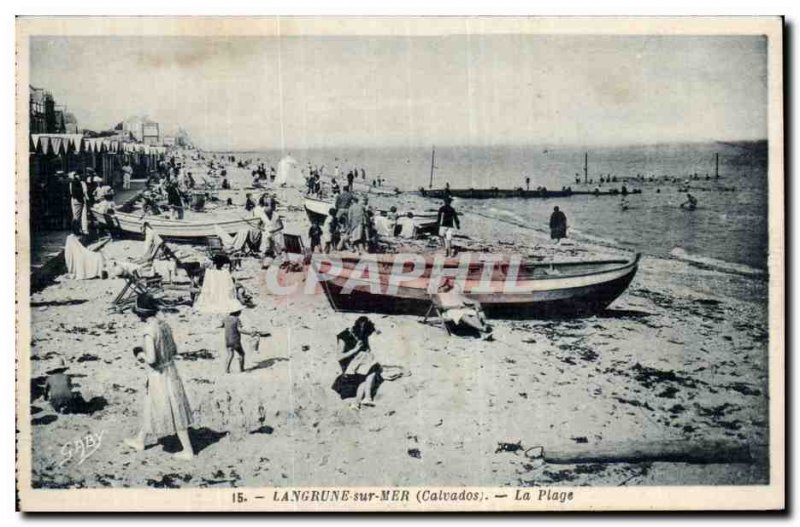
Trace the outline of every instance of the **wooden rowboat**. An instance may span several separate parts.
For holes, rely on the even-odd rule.
[[[479,301],[488,317],[508,319],[559,318],[590,315],[603,310],[625,291],[637,271],[640,254],[629,260],[612,260],[585,262],[522,263],[515,278],[510,275],[508,266],[494,264],[488,277],[482,277],[484,264],[478,262],[470,267],[462,288],[464,296]],[[338,273],[332,270],[329,261],[324,258],[315,258],[311,263],[322,280],[321,285],[331,306],[337,311],[417,315],[425,315],[431,304],[431,293],[429,289],[433,272],[427,266],[421,277],[402,281],[392,280],[393,275],[368,261],[351,266],[345,259]]]
[[[153,228],[163,239],[173,242],[196,243],[206,243],[207,238],[217,236],[216,231],[217,226],[229,235],[234,235],[243,228],[258,227],[259,220],[255,218],[239,218],[221,219],[213,221],[199,221],[177,220],[152,215],[144,216],[139,213],[132,213],[115,210],[113,215],[107,215],[92,211],[97,221],[110,227],[113,233],[120,236],[140,239],[143,238],[142,227],[144,223],[149,223]]]

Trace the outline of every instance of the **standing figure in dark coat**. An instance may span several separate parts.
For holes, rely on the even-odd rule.
[[[549,222],[551,234],[551,239],[555,239],[557,244],[562,238],[567,238],[567,219],[565,214],[560,210],[558,206],[555,206]]]

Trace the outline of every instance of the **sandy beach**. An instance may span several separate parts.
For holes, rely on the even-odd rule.
[[[379,361],[400,375],[381,384],[374,408],[352,409],[330,388],[338,372],[335,334],[352,325],[358,315],[334,312],[323,295],[271,296],[263,286],[266,271],[256,259],[246,259],[234,276],[255,294],[256,307],[242,313],[243,324],[271,334],[265,338],[246,338],[246,372],[224,375],[222,332],[213,329],[220,317],[200,314],[186,304],[165,315],[173,329],[180,354],[178,366],[195,415],[191,437],[198,455],[191,461],[175,460],[169,453],[181,449],[175,436],[138,453],[123,447],[122,439],[137,433],[146,377],[130,351],[140,343],[142,325],[135,315],[109,313],[110,301],[125,284],[121,279],[74,281],[63,275],[52,285],[32,295],[31,363],[32,367],[33,485],[39,488],[127,487],[448,485],[459,486],[764,484],[769,481],[768,438],[767,319],[764,288],[754,279],[676,260],[644,257],[631,287],[600,316],[562,321],[494,321],[494,342],[450,336],[434,322],[424,324],[418,317],[370,315],[380,333],[369,339]],[[534,447],[591,446],[622,440],[708,440],[729,439],[748,445],[755,461],[747,464],[638,463],[555,465],[530,457]],[[572,259],[621,256],[610,248],[571,241],[555,248],[542,228],[529,229],[465,214],[459,245],[466,249]],[[58,415],[42,397],[42,381],[62,355],[78,390],[89,403],[84,414]],[[300,189],[276,189],[287,232],[307,233],[308,227]],[[724,287],[697,288],[698,276],[708,283],[753,281],[752,302],[727,296]],[[142,252],[142,241],[118,240],[102,248],[107,258],[123,259]],[[376,204],[436,208],[439,203],[404,194],[396,198],[376,197]],[[73,443],[91,434],[97,448],[79,457]],[[304,272],[286,274],[286,281],[302,282]],[[230,191],[235,204],[243,202],[245,191]]]

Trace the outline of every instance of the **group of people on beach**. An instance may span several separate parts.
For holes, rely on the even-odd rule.
[[[334,178],[332,182],[332,193],[334,197],[334,203],[323,221],[313,220],[308,232],[312,252],[318,252],[329,253],[333,250],[351,250],[359,253],[368,252],[374,252],[377,245],[377,233],[374,222],[374,211],[370,208],[367,196],[358,196],[353,190],[354,172],[348,173],[347,184],[340,190]]]
[[[134,436],[125,440],[127,446],[137,451],[145,450],[149,439],[175,434],[183,447],[176,457],[189,460],[195,455],[189,430],[193,423],[193,413],[175,361],[179,349],[171,326],[163,312],[164,305],[147,292],[137,295],[133,311],[142,323],[142,340],[133,350],[133,358],[145,368],[146,378],[141,425]],[[353,325],[335,334],[338,369],[332,377],[331,388],[354,408],[373,406],[375,395],[384,378],[384,369],[370,348],[370,337],[378,331],[371,319],[361,315]],[[242,335],[262,338],[266,333],[247,327],[240,318],[246,305],[240,296],[241,289],[232,276],[230,259],[220,256],[213,259],[213,268],[206,269],[203,289],[194,305],[197,310],[206,305],[212,306],[219,319],[213,330],[221,332],[224,339],[223,372],[230,374],[235,364],[239,372],[246,372],[246,347]],[[325,251],[350,249],[360,252],[374,249],[373,214],[366,196],[358,196],[352,191],[354,172],[339,192],[324,222],[312,224],[309,234],[312,249]],[[264,193],[255,200],[251,194],[246,194],[245,209],[259,220],[260,253],[277,255],[283,251],[283,226],[274,196]],[[456,326],[471,328],[487,337],[491,337],[491,330],[479,304],[468,299],[449,281],[437,292],[445,318]],[[190,173],[182,162],[173,158],[161,165],[156,177],[151,182],[152,199],[163,193],[171,207],[182,208],[185,202],[173,197],[191,186]],[[455,254],[454,233],[461,228],[461,220],[448,195],[437,211],[438,233],[447,256]],[[213,282],[225,283],[225,289],[233,293],[222,298],[202,298],[206,289],[213,290]],[[76,179],[84,197],[95,194],[94,183]],[[396,208],[392,207],[389,213],[399,222]],[[223,164],[217,162],[213,170],[224,171]],[[157,233],[149,231],[151,241],[158,238]],[[156,253],[146,247],[148,258]]]
[[[183,448],[174,457],[181,459],[192,459],[195,454],[190,435],[193,418],[191,406],[175,362],[178,350],[171,326],[161,312],[159,304],[146,292],[137,297],[134,312],[143,324],[141,343],[133,348],[133,358],[145,368],[146,378],[140,425],[136,434],[124,440],[126,445],[136,451],[146,450],[149,440],[176,434]],[[367,316],[360,316],[353,325],[336,334],[337,348],[335,358],[340,367],[330,387],[344,400],[349,400],[352,409],[375,405],[374,397],[383,379],[382,374],[383,368],[371,350],[369,339],[376,330],[374,323]],[[239,372],[245,372],[245,349],[242,342],[242,334],[263,336],[262,332],[244,328],[240,319],[241,309],[223,316],[218,326],[224,333],[225,348],[224,371],[229,374],[234,357],[238,358]],[[70,386],[59,379],[64,376],[60,370],[50,383],[56,386],[50,401],[61,401],[65,397],[71,400],[72,395],[58,397],[58,386]]]
[[[262,187],[268,181],[273,183],[276,178],[276,171],[274,166],[270,166],[268,170],[264,162],[258,161],[255,167],[251,170],[252,186],[256,188]],[[242,168],[246,168],[250,165],[249,161],[240,161],[238,165]]]
[[[92,168],[88,167],[85,174],[80,170],[73,171],[68,174],[68,189],[72,214],[71,221],[71,231],[75,234],[89,234],[95,230],[95,214],[105,214],[113,211],[115,206],[114,201],[115,192],[111,186],[104,183],[102,178],[98,176]],[[57,176],[64,173],[60,172]]]

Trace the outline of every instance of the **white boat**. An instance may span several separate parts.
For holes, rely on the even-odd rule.
[[[120,236],[138,238],[143,238],[142,227],[147,222],[162,238],[168,241],[194,243],[204,243],[207,238],[216,236],[216,226],[228,234],[234,235],[243,228],[252,227],[258,227],[259,220],[253,217],[229,218],[223,218],[212,221],[198,221],[170,219],[162,216],[145,215],[115,210],[113,214],[103,214],[93,210],[96,221],[109,227],[112,233]]]

